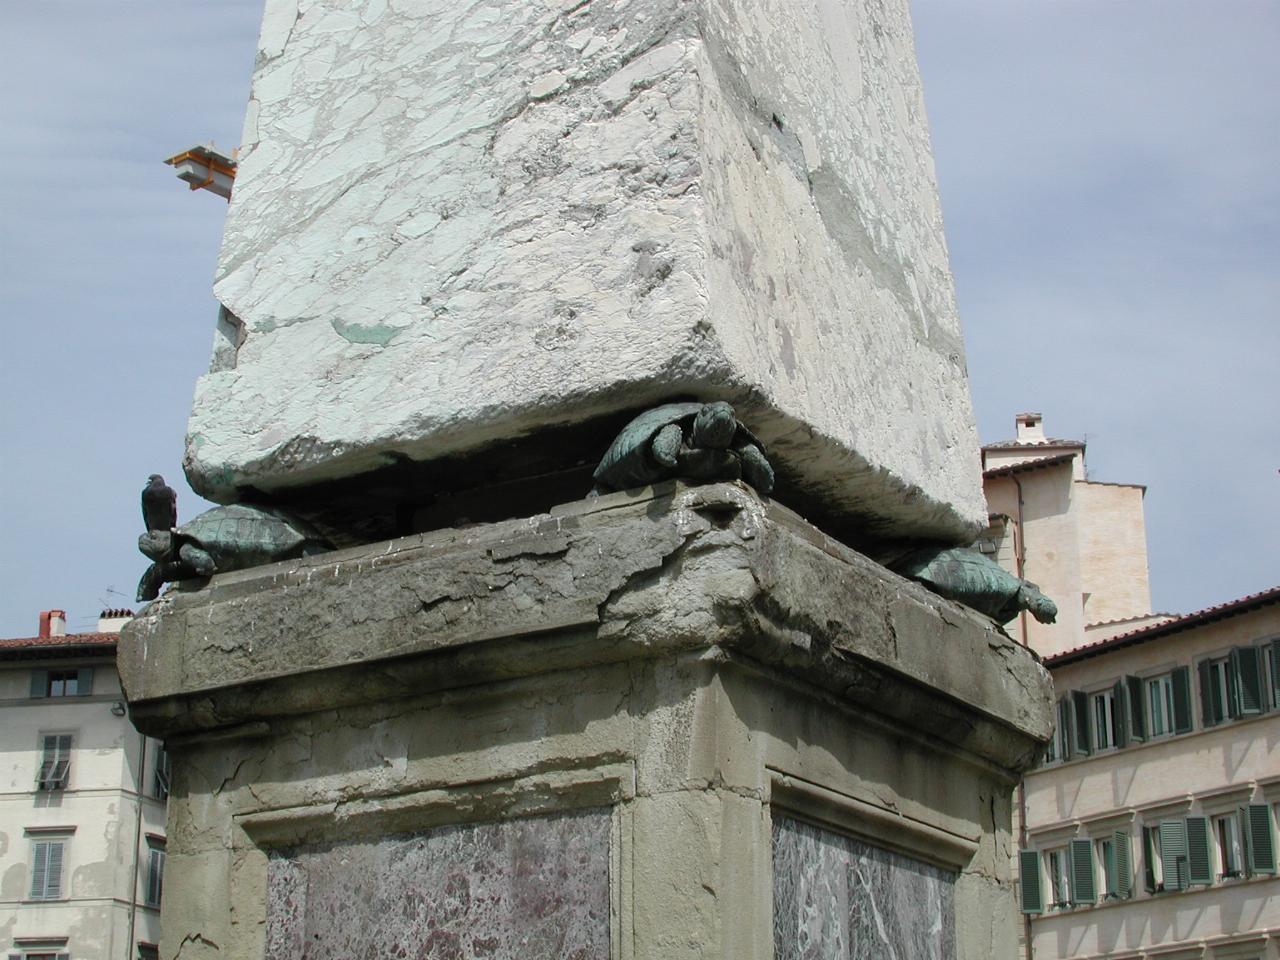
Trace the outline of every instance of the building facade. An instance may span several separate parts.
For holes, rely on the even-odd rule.
[[[1280,821],[1280,587],[1202,611],[1084,645],[1045,659],[1054,679],[1059,719],[1055,739],[1044,764],[1024,778],[1026,831],[1020,856],[1021,893],[1033,958],[1133,958],[1255,960],[1280,958],[1280,881],[1277,877],[1277,838]]]
[[[1046,437],[1040,413],[1018,414],[1016,439],[983,447],[983,468],[991,522],[977,546],[1014,573],[1038,584],[1060,607],[1057,623],[1042,625],[1025,616],[1007,629],[1042,656],[1054,680],[1057,726],[1042,765],[1026,774],[1018,795],[1020,899],[1025,921],[1022,949],[1028,960],[1192,960],[1280,960],[1280,885],[1276,865],[1280,813],[1280,588],[1183,616],[1151,612],[1142,485],[1098,482],[1087,475],[1084,442]]]
[[[117,634],[129,611],[106,611],[95,633],[66,634],[64,613],[55,610],[42,613],[38,636],[0,640],[0,905],[0,943],[10,960],[131,960],[155,956],[165,854],[165,809],[168,792],[168,762],[160,742],[138,735],[127,718],[115,664]]]

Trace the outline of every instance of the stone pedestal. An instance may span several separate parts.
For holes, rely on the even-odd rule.
[[[978,616],[900,579],[739,485],[667,486],[577,502],[529,519],[421,535],[218,577],[201,589],[171,591],[124,631],[119,666],[138,728],[166,739],[174,764],[161,956],[226,960],[349,957],[797,958],[810,957],[1013,958],[1017,920],[1009,860],[1012,785],[1050,732],[1050,679],[1033,657]]]

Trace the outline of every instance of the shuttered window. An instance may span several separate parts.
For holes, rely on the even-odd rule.
[[[1173,708],[1173,733],[1180,734],[1192,731],[1192,718],[1190,669],[1184,666],[1173,670],[1170,675],[1171,681]]]
[[[1036,850],[1021,850],[1019,857],[1020,874],[1019,879],[1022,912],[1029,914],[1042,914],[1044,909],[1043,888],[1039,864],[1041,860]]]
[[[1250,875],[1265,874],[1273,874],[1277,873],[1275,845],[1269,808],[1267,804],[1250,804],[1240,809],[1241,823],[1244,840],[1246,867]]]
[[[161,745],[157,750],[152,785],[152,794],[157,800],[167,800],[170,789],[170,761],[168,751]]]
[[[1148,729],[1152,738],[1169,735],[1174,732],[1173,682],[1171,673],[1149,678],[1145,681],[1146,689]]]
[[[1264,711],[1264,696],[1261,654],[1260,648],[1249,646],[1235,648],[1230,653],[1229,664],[1234,677],[1234,687],[1236,698],[1232,715],[1238,717],[1258,715]]]
[[[166,856],[165,845],[161,842],[149,840],[149,854],[145,902],[148,906],[159,907],[161,902],[164,868]]]
[[[66,839],[40,839],[32,843],[32,855],[31,882],[29,895],[32,900],[53,900],[62,898],[62,880]]]
[[[1189,882],[1186,824],[1184,820],[1161,820],[1158,829],[1160,860],[1162,868],[1162,889],[1167,891],[1185,889]]]
[[[1213,867],[1211,855],[1210,833],[1208,818],[1201,816],[1189,816],[1185,820],[1187,847],[1188,883],[1193,885],[1202,884],[1209,884],[1213,882]]]
[[[1070,864],[1070,902],[1074,905],[1095,903],[1097,899],[1092,840],[1085,838],[1071,840],[1068,847]]]
[[[1070,699],[1072,718],[1072,753],[1087,755],[1091,752],[1092,739],[1088,695],[1079,691],[1073,691],[1070,695]]]
[[[1132,866],[1129,833],[1122,831],[1116,831],[1109,836],[1097,842],[1097,856],[1102,869],[1103,885],[1102,893],[1105,899],[1127,899],[1132,896]]]
[[[41,737],[41,764],[37,774],[37,790],[44,791],[62,790],[67,786],[73,739],[71,734],[48,734]]]
[[[1139,677],[1127,676],[1118,681],[1117,687],[1119,694],[1120,710],[1124,727],[1121,745],[1130,742],[1142,742],[1147,738],[1146,711],[1143,697],[1144,683]]]

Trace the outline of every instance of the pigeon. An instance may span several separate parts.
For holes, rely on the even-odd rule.
[[[144,523],[148,531],[168,531],[177,526],[176,492],[166,485],[162,475],[152,474],[142,492],[141,501]]]

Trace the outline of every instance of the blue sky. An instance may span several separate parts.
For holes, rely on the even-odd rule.
[[[1053,435],[1086,438],[1092,477],[1148,484],[1146,507],[1155,609],[1185,611],[1280,583],[1278,360],[1280,351],[1280,5],[1270,0],[913,0],[912,8],[976,409],[983,440],[1005,439],[1019,410],[1040,410]],[[209,193],[190,194],[160,161],[197,141],[237,144],[254,56],[262,1],[44,0],[7,8],[0,66],[4,177],[0,179],[0,576],[0,637],[33,633],[40,608],[65,607],[73,629],[91,629],[101,606],[129,605],[146,560],[137,553],[138,493],[148,474],[160,470],[178,490],[184,519],[201,508],[181,477],[182,440],[194,382],[207,363],[216,308],[210,291],[225,204]]]

